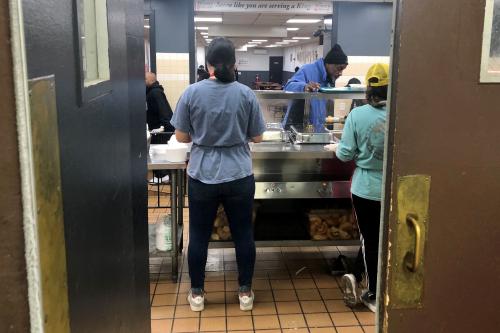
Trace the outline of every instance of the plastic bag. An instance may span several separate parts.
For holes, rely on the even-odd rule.
[[[172,223],[170,215],[166,215],[164,219],[160,222],[156,224],[156,249],[160,251],[170,251],[172,248]]]
[[[148,224],[148,231],[149,249],[149,253],[154,253],[156,249],[156,225],[154,224]]]

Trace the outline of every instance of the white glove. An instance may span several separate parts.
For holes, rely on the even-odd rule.
[[[162,125],[161,127],[157,129],[153,129],[151,132],[151,134],[156,134],[164,132],[164,128]]]
[[[339,144],[338,143],[334,143],[334,144],[325,145],[324,148],[325,150],[334,152],[335,154],[337,150]]]

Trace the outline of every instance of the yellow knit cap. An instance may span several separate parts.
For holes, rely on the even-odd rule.
[[[378,63],[373,65],[369,68],[369,69],[366,76],[366,85],[369,86],[374,87],[387,86],[389,83],[389,64]],[[378,80],[378,82],[374,83],[375,82],[370,82],[368,81],[373,78],[379,79]]]

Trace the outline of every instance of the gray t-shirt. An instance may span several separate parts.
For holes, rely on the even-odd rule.
[[[244,85],[237,82],[223,83],[218,80],[207,79],[189,86],[178,101],[171,123],[178,130],[190,134],[193,142],[188,169],[188,176],[207,184],[218,184],[240,179],[252,175],[252,163],[250,149],[248,144],[249,139],[261,135],[265,130],[265,123],[255,95],[251,89]]]

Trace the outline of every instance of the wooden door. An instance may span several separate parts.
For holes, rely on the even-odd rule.
[[[480,84],[480,70],[485,0],[407,0],[394,2],[396,14],[388,140],[382,240],[378,323],[380,331],[393,333],[420,332],[498,332],[500,328],[500,311],[498,307],[500,276],[500,84]],[[412,218],[421,225],[420,239],[422,246],[418,254],[416,271],[412,273],[416,241]]]

